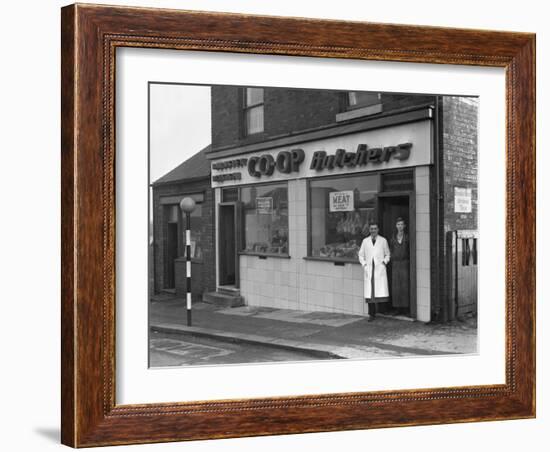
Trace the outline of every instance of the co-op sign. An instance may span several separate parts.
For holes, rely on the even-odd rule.
[[[293,147],[219,161],[212,163],[212,181],[215,186],[258,182],[265,179],[278,180],[301,177],[313,177],[317,175],[353,172],[427,164],[431,163],[430,135],[411,134],[413,139],[400,141],[390,145],[373,145],[360,139],[369,137],[364,133],[353,137],[334,137],[316,142],[307,143]],[[395,138],[399,139],[399,133]],[[334,146],[331,150],[330,145]]]

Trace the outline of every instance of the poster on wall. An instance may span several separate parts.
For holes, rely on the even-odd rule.
[[[472,190],[469,188],[465,188],[455,187],[454,192],[455,196],[454,203],[454,207],[455,213],[472,213]]]
[[[354,210],[354,194],[352,190],[342,191],[333,192],[329,193],[329,212],[346,212]]]

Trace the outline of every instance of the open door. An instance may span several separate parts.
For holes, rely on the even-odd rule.
[[[218,210],[219,257],[218,262],[219,286],[230,286],[239,287],[239,261],[238,252],[241,246],[241,211],[239,202],[233,202],[229,203],[220,203]]]
[[[389,244],[392,237],[395,233],[395,228],[396,220],[400,217],[404,219],[406,226],[405,231],[409,238],[409,253],[410,257],[409,270],[409,315],[414,318],[416,317],[416,279],[415,264],[416,260],[415,249],[416,236],[415,229],[415,215],[413,195],[407,193],[405,194],[395,194],[379,195],[378,201],[380,225],[380,234],[387,239]],[[392,265],[388,265],[388,280],[391,299],[392,293]],[[389,302],[386,309],[391,309],[391,305]]]

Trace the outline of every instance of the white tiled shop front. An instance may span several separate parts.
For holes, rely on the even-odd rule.
[[[415,168],[416,230],[416,260],[417,304],[417,320],[428,322],[430,321],[431,302],[430,277],[430,208],[429,195],[430,191],[429,178],[429,167],[423,166]]]
[[[363,297],[363,268],[358,264],[346,263],[343,267],[330,262],[303,259],[307,256],[307,183],[305,179],[288,180],[289,224],[289,258],[270,257],[261,260],[258,256],[240,255],[240,289],[246,305],[314,311],[337,312],[366,315],[367,311]],[[430,258],[429,167],[415,167],[416,226],[417,320],[430,321]]]

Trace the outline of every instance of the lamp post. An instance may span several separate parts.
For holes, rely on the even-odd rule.
[[[190,229],[191,223],[191,214],[195,208],[195,202],[191,197],[186,197],[181,200],[180,205],[181,210],[186,216],[186,282],[187,292],[186,296],[187,308],[187,325],[192,326],[192,320],[191,311],[192,307],[191,288],[191,233]]]

